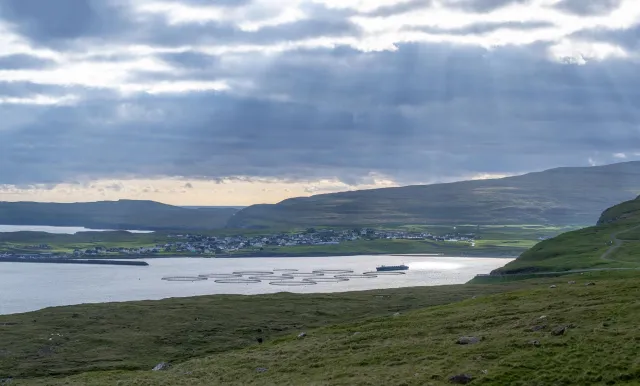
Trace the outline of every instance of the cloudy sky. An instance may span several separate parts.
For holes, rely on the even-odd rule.
[[[558,166],[582,166],[640,159],[640,1],[636,0],[37,0],[0,0],[0,200],[79,201],[125,198],[152,199],[175,204],[242,205],[322,192],[509,175]]]

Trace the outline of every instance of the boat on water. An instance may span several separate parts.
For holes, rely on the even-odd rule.
[[[404,265],[386,266],[384,265],[376,267],[376,270],[379,271],[391,271],[408,270],[409,268],[408,266],[403,264]]]

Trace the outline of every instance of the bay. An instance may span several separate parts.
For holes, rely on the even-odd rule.
[[[428,286],[465,283],[477,274],[486,273],[507,263],[513,259],[428,256],[365,255],[353,256],[278,258],[181,258],[147,259],[148,267],[26,263],[0,263],[0,314],[20,313],[50,307],[76,304],[146,300],[216,294],[242,294],[246,295],[282,292],[309,293],[323,293],[420,286]],[[258,283],[216,283],[214,279],[191,282],[161,280],[164,276],[193,276],[209,274],[226,274],[239,271],[260,271],[271,272],[275,269],[296,269],[300,272],[310,272],[314,270],[350,270],[357,274],[374,270],[378,265],[393,265],[406,263],[411,268],[402,275],[382,275],[371,278],[350,278],[346,281],[291,287],[275,286],[264,280]],[[301,282],[303,277],[296,277],[295,281]]]

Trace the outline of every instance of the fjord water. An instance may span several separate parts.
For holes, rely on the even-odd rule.
[[[148,267],[80,265],[32,263],[0,263],[0,314],[20,313],[48,307],[85,303],[160,299],[164,298],[214,294],[255,294],[280,292],[321,293],[418,286],[427,286],[464,283],[480,273],[487,273],[513,260],[502,258],[466,258],[468,257],[413,256],[354,256],[283,258],[247,258],[219,259],[185,258],[147,259]],[[343,269],[361,273],[374,270],[377,265],[395,265],[404,263],[410,267],[406,274],[363,279],[354,278],[344,282],[319,284],[300,287],[272,286],[266,280],[259,283],[241,283],[225,284],[217,283],[212,279],[194,282],[175,282],[160,280],[166,276],[190,276],[215,273],[230,273],[236,271],[270,271],[274,269],[297,269],[301,272],[309,272],[313,270]]]

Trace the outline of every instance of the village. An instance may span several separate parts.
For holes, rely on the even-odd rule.
[[[89,248],[76,248],[70,253],[60,253],[55,255],[50,252],[13,254],[9,253],[0,253],[0,257],[25,258],[52,257],[68,258],[108,256],[112,257],[121,256],[179,256],[204,255],[209,257],[222,256],[233,254],[259,254],[267,248],[283,248],[299,246],[328,246],[357,241],[392,240],[419,240],[439,242],[463,242],[475,246],[475,234],[454,233],[442,235],[436,235],[426,232],[414,232],[398,230],[378,230],[370,228],[341,230],[310,228],[302,232],[259,235],[212,236],[200,234],[169,234],[166,241],[152,246],[129,247],[121,246],[96,246]],[[51,246],[46,244],[38,246],[43,250],[50,250]]]

